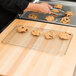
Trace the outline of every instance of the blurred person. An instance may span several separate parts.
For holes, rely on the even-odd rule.
[[[26,11],[33,11],[43,13],[49,13],[50,15],[50,11],[51,5],[50,5],[46,3],[42,3],[38,4],[36,3],[32,3],[31,0],[0,0],[0,30],[3,28],[12,20],[18,15],[16,14],[20,14]]]

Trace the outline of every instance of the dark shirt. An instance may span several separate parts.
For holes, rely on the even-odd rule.
[[[13,19],[14,19],[15,16],[19,13],[23,13],[23,11],[28,5],[31,0],[0,0],[0,31],[3,27],[4,29],[4,25],[5,26]]]

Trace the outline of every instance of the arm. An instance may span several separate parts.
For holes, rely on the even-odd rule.
[[[43,13],[49,13],[50,15],[50,9],[48,9],[52,7],[48,4],[44,3],[39,4],[29,3],[31,0],[0,0],[0,6],[6,10],[7,10],[14,13],[20,13],[24,11],[22,10],[27,11],[33,11]]]
[[[52,6],[46,3],[37,4],[31,3],[29,3],[28,7],[23,11],[32,11],[36,12],[45,13],[43,14],[47,13],[51,14],[50,8],[52,8]]]
[[[29,4],[29,2],[30,0],[29,1],[25,0],[0,0],[0,6],[6,10],[7,10],[14,13],[19,13],[23,12],[23,11]]]

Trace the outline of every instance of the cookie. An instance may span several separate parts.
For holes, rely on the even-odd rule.
[[[20,33],[24,33],[28,32],[29,28],[29,27],[25,25],[20,25],[22,26],[18,26],[17,31]]]
[[[33,29],[31,33],[32,33],[33,36],[37,36],[37,37],[41,35],[42,33],[41,29]]]
[[[50,16],[46,16],[45,20],[46,18],[46,20],[51,22],[55,20],[54,16],[48,15]]]
[[[70,24],[70,20],[71,21],[69,17],[63,17],[60,21],[61,23],[66,24]]]
[[[44,36],[45,36],[46,39],[55,39],[57,35],[57,32],[55,31],[49,31],[47,32],[46,32]]]
[[[59,13],[59,11],[55,9],[51,10],[52,12]]]
[[[55,4],[54,8],[61,9],[62,9],[63,6],[60,4]]]
[[[29,13],[28,18],[34,19],[37,19],[38,18],[37,14],[33,13],[31,14],[30,15]]]
[[[71,17],[75,14],[71,11],[67,11],[65,14],[65,16],[70,17]]]
[[[71,39],[72,35],[66,32],[60,32],[59,35],[58,35],[61,40],[67,40]]]

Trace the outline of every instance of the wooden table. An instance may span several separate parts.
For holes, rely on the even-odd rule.
[[[63,26],[59,25],[44,23],[31,21],[25,20],[16,19],[1,33],[0,38],[0,74],[6,75],[9,76],[72,76],[75,68],[76,62],[76,28],[72,27]],[[73,37],[70,44],[66,54],[67,55],[61,56],[50,54],[48,54],[43,52],[37,51],[32,50],[34,49],[29,49],[17,46],[10,45],[1,43],[1,42],[12,29],[17,25],[25,25],[28,24],[30,26],[38,27],[45,28],[43,27],[49,28],[54,30],[55,28],[55,30],[66,31],[73,34]]]

